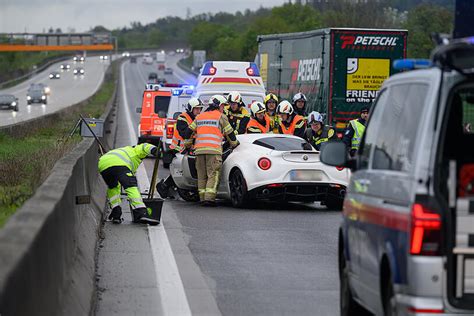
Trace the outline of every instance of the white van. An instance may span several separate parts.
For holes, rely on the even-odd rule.
[[[219,94],[226,96],[233,91],[238,91],[242,96],[244,103],[248,108],[253,101],[258,101],[263,102],[265,95],[265,88],[257,66],[254,62],[220,61],[214,61],[210,62],[206,62],[203,66],[197,81],[195,96],[201,99],[205,105],[212,95]]]

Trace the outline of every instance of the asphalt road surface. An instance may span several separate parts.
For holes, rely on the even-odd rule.
[[[337,273],[337,231],[341,216],[339,212],[329,210],[317,204],[259,204],[250,209],[234,209],[226,201],[220,201],[217,208],[201,207],[195,204],[176,199],[164,202],[162,224],[156,227],[148,227],[131,223],[128,208],[125,214],[125,222],[120,225],[106,224],[98,259],[98,300],[96,315],[334,315],[338,314],[339,283]],[[136,143],[136,132],[139,116],[134,110],[141,102],[142,91],[147,74],[154,66],[143,65],[139,59],[137,64],[123,64],[125,95],[122,90],[119,117],[120,127],[116,143],[117,147]],[[154,160],[146,159],[139,180],[142,191],[148,188]],[[193,78],[176,67],[177,56],[168,56],[168,65],[174,68],[174,75],[166,80],[189,81]],[[159,178],[167,176],[167,170],[160,168]]]
[[[0,94],[14,94],[18,99],[19,111],[15,112],[11,110],[0,110],[0,126],[4,126],[13,124],[48,114],[83,101],[95,93],[98,89],[103,80],[105,72],[111,61],[102,61],[97,57],[86,57],[86,61],[83,63],[68,60],[51,65],[50,67],[24,82],[16,86],[4,90],[0,90]],[[50,87],[51,93],[47,100],[47,105],[34,103],[35,104],[27,105],[27,91],[31,83],[44,83]],[[49,74],[53,71],[58,71],[61,75],[61,79],[49,79]],[[74,75],[73,70],[80,67],[85,69],[85,74],[80,76]],[[63,62],[71,65],[70,69],[66,71],[61,71],[60,66]]]

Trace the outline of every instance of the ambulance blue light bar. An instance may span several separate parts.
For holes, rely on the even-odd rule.
[[[183,93],[183,89],[173,89],[172,91],[172,95],[174,96],[178,96],[182,94]]]
[[[203,75],[215,75],[217,71],[217,68],[214,67],[212,62],[206,62],[203,67],[202,74]]]
[[[252,62],[250,62],[250,67],[246,69],[247,75],[250,76],[260,76],[258,67],[257,67],[256,63]]]
[[[393,68],[397,70],[407,70],[422,69],[429,68],[432,66],[432,62],[430,60],[424,59],[397,59],[399,60],[395,60],[393,64]]]

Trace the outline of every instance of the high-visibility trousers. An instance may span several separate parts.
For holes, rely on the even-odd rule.
[[[201,201],[213,201],[215,200],[219,183],[220,173],[222,165],[222,155],[218,154],[201,154],[196,156],[196,166],[198,181],[198,188],[199,196]]]
[[[140,208],[146,208],[141,196],[138,186],[137,180],[129,168],[122,166],[113,166],[115,167],[110,167],[102,171],[101,174],[108,187],[107,192],[107,196],[110,207],[113,208],[121,205],[121,187],[123,186],[127,195],[130,205],[133,210]]]

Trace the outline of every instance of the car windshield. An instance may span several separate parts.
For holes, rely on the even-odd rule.
[[[15,97],[12,95],[0,95],[0,101],[1,103],[6,102],[11,102],[15,101]]]
[[[170,102],[171,97],[169,96],[157,96],[155,97],[154,112],[157,113],[164,112],[166,116],[166,114],[168,111],[168,109]]]
[[[280,137],[276,136],[274,137],[267,137],[258,139],[253,142],[253,144],[268,148],[274,150],[281,151],[304,150],[308,143],[304,139],[298,138]]]

